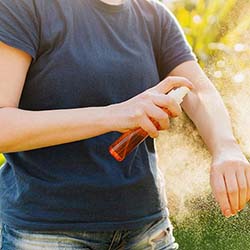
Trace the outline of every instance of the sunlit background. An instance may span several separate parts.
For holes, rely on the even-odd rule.
[[[248,208],[239,215],[230,219],[223,218],[210,193],[209,178],[210,156],[192,123],[184,115],[172,122],[172,128],[167,132],[162,132],[157,144],[159,159],[159,165],[165,175],[167,192],[172,220],[176,229],[175,234],[181,250],[240,250],[250,248],[250,212]],[[250,27],[250,0],[167,0],[163,1],[175,13],[183,28],[202,66],[221,94],[230,113],[235,134],[246,156],[250,159]],[[0,163],[4,160],[0,154]]]
[[[239,215],[230,219],[223,218],[211,194],[209,183],[210,156],[207,150],[192,123],[184,115],[173,122],[171,130],[167,132],[163,132],[157,142],[157,146],[159,154],[159,165],[165,175],[167,192],[172,219],[176,229],[175,234],[181,250],[219,250],[230,249],[241,250],[250,248],[250,212],[248,208]],[[174,12],[181,24],[202,66],[221,94],[230,113],[234,132],[246,156],[250,159],[250,1],[246,0],[182,0],[170,1],[163,1]]]

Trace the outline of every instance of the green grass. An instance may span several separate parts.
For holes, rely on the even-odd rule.
[[[187,206],[190,208],[190,214],[181,221],[176,221],[176,218],[172,218],[175,229],[175,236],[177,241],[180,245],[180,250],[237,250],[250,249],[250,238],[249,234],[250,230],[250,225],[249,220],[250,210],[248,207],[238,215],[229,219],[224,218],[220,213],[220,212],[212,197],[210,195],[202,198],[197,198],[188,202]]]

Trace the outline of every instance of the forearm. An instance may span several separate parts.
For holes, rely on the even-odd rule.
[[[195,62],[185,62],[186,67],[177,68],[173,74],[177,73],[188,78],[195,86],[191,93],[186,97],[182,105],[184,109],[187,114],[197,127],[199,133],[213,156],[214,157],[221,154],[221,152],[230,147],[239,147],[234,137],[231,124],[229,115],[221,98],[218,92],[215,88],[211,82]]]
[[[40,111],[27,111],[7,106],[8,107],[0,108],[0,152],[4,153],[24,151],[63,144],[90,138],[113,131],[124,132],[140,127],[144,129],[150,136],[154,137],[156,131],[158,133],[157,129],[152,123],[151,118],[160,124],[162,128],[167,127],[166,119],[168,117],[161,107],[170,110],[171,113],[177,116],[180,109],[173,104],[165,94],[174,87],[178,87],[183,86],[191,88],[192,84],[186,79],[178,77],[172,77],[141,93],[126,101],[102,107],[95,107],[74,109],[62,110]]]
[[[0,124],[0,152],[4,153],[30,150],[44,147],[53,146],[85,139],[100,135],[112,131],[111,127],[108,108],[106,107],[94,107],[92,108],[73,109],[63,110],[39,111],[27,111],[14,108],[0,108],[0,115],[1,119]]]
[[[221,208],[222,213],[227,217],[237,214],[237,212],[243,209],[250,198],[250,166],[246,158],[242,152],[233,135],[230,119],[222,100],[220,96],[208,79],[202,77],[196,89],[186,100],[184,104],[184,108],[197,127],[201,136],[212,154],[212,161],[210,173],[210,182],[213,193]]]
[[[237,144],[233,134],[229,115],[220,96],[213,86],[209,85],[206,88],[194,89],[192,93],[187,97],[183,104],[183,108],[187,114],[197,127],[199,133],[203,139],[209,150],[213,156],[220,154],[226,147],[231,146],[236,146]]]
[[[223,214],[227,217],[234,215],[240,210],[244,208],[246,203],[250,200],[250,165],[246,158],[242,152],[233,135],[230,119],[228,113],[218,92],[199,66],[195,61],[189,61],[178,66],[169,74],[173,76],[179,75],[188,79],[193,83],[194,87],[185,99],[182,105],[187,114],[195,124],[201,136],[208,147],[213,157],[211,166],[210,179],[211,187],[216,199],[219,203]]]

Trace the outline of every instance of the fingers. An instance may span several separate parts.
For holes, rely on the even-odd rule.
[[[150,106],[150,104],[146,105],[145,109],[146,111],[147,117],[148,115],[151,119],[152,118],[153,123],[159,131],[160,130],[164,130],[169,128],[170,124],[169,117],[167,113],[168,112],[163,111],[163,109],[157,106],[153,105],[153,102]]]
[[[141,120],[140,126],[143,130],[147,132],[149,136],[153,138],[157,138],[159,135],[159,133],[157,129],[153,123],[148,117],[144,116]]]
[[[245,174],[247,183],[247,198],[246,198],[248,202],[250,199],[250,168],[249,167],[245,170]]]
[[[239,206],[238,210],[240,211],[240,210],[244,209],[245,205],[248,200],[247,199],[247,182],[245,174],[245,171],[237,171],[236,175],[238,184],[239,196]]]
[[[221,210],[224,216],[229,217],[232,215],[231,208],[228,198],[227,191],[223,175],[219,173],[213,172],[211,174],[211,184],[216,201],[219,203]]]
[[[239,193],[237,179],[235,173],[231,173],[231,171],[227,171],[225,174],[225,182],[227,190],[229,201],[231,208],[232,214],[234,215],[238,212],[239,206]]]
[[[167,109],[167,113],[172,117],[176,117],[180,115],[182,111],[180,104],[179,104],[172,98],[164,94],[160,94],[153,92],[148,91],[148,92],[144,94],[144,98],[147,99],[145,98],[151,99],[154,105]]]
[[[243,168],[239,168],[237,172],[234,174],[229,171],[225,173],[225,180],[227,188],[228,195],[231,207],[232,213],[235,214],[239,211],[243,209],[244,209],[245,205],[248,200],[247,198],[248,186],[246,177],[245,172]]]
[[[185,78],[181,77],[168,77],[163,81],[156,86],[152,88],[145,91],[132,99],[131,100],[136,109],[138,109],[140,114],[138,115],[132,110],[130,117],[129,117],[133,124],[138,125],[148,132],[149,135],[154,138],[158,136],[158,129],[165,129],[169,128],[169,119],[168,114],[172,116],[172,117],[176,117],[180,115],[182,111],[181,106],[172,98],[164,94],[168,92],[173,88],[183,86],[190,88],[192,88],[192,83]]]
[[[168,114],[172,117],[178,117],[182,112],[181,106],[172,98],[168,96],[162,96],[162,98],[158,98],[153,100],[155,104],[162,107],[166,109]]]
[[[142,106],[142,103],[139,109],[138,107],[135,111],[132,119],[136,121],[137,126],[135,127],[140,127],[145,131],[147,132],[150,137],[155,138],[159,136],[159,133],[157,128],[152,119],[147,115],[147,110],[146,112],[147,107],[145,107],[144,103]],[[161,111],[163,112],[162,109]],[[164,115],[166,115],[165,113]]]
[[[183,77],[168,77],[162,81],[154,87],[150,89],[152,89],[155,90],[160,93],[166,94],[167,93],[174,88],[176,88],[184,86],[190,88],[188,89],[192,89],[193,88],[193,84],[187,79]]]
[[[219,160],[218,162],[214,161],[211,168],[211,186],[216,199],[220,205],[222,212],[226,217],[230,217],[232,215],[236,215],[238,211],[244,209],[245,205],[250,198],[250,166],[249,162],[245,159],[241,157],[234,160],[228,160],[229,153],[221,156],[227,159],[218,158]]]
[[[161,112],[167,113],[172,117],[176,117],[180,115],[182,111],[180,105],[172,98],[164,94],[168,92],[173,88],[176,88],[182,86],[192,89],[193,87],[191,82],[185,78],[181,77],[168,77],[160,83],[152,88],[148,89],[145,91],[124,102],[112,106],[118,110],[125,110],[125,112],[118,112],[123,114],[122,117],[124,121],[121,121],[121,126],[116,126],[115,130],[122,132],[131,129],[138,128],[138,126],[144,128],[144,130],[148,131],[150,136],[155,138],[158,133],[157,127],[161,129],[167,129],[169,126],[169,117],[165,114]],[[144,109],[147,104],[154,106],[151,108]],[[159,107],[165,110],[158,110]],[[139,115],[137,114],[139,111]]]

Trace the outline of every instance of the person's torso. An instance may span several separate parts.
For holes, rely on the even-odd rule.
[[[129,1],[122,6],[109,6],[97,0],[64,0],[42,1],[37,0],[38,17],[40,25],[39,35],[40,41],[36,59],[32,63],[26,80],[19,107],[22,109],[35,111],[103,106],[124,101],[134,96],[159,82],[159,76],[157,66],[157,60],[160,36],[156,29],[159,25],[154,7],[144,1]],[[108,152],[108,146],[121,135],[116,132],[112,132],[89,139],[57,146],[17,153],[6,154],[7,162],[1,173],[3,182],[2,188],[8,185],[6,181],[16,180],[1,197],[8,198],[8,202],[3,206],[6,213],[21,220],[55,224],[80,225],[79,228],[95,223],[117,222],[135,220],[159,212],[165,205],[161,203],[155,178],[156,174],[156,164],[153,140],[149,138],[121,163],[116,162]]]

